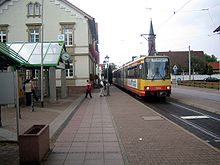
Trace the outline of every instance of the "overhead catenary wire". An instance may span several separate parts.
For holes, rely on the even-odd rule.
[[[193,0],[188,0],[187,2],[183,4],[180,8],[175,11],[173,11],[173,14],[166,19],[159,27],[160,27],[166,24],[173,16],[181,11],[186,5],[192,1]]]

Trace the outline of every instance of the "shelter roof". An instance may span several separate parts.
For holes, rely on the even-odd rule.
[[[26,66],[30,65],[28,61],[27,61],[17,53],[13,50],[7,45],[4,43],[0,42],[0,66],[2,67],[6,67],[11,65],[14,66]]]
[[[59,63],[60,59],[60,55],[65,51],[65,47],[64,42],[49,42],[39,43],[19,42],[14,42],[10,43],[7,43],[7,45],[13,52],[17,53],[17,56],[19,56],[24,60],[20,62],[23,63],[31,65],[33,67],[37,67],[41,66],[41,57],[43,57],[43,62],[43,66],[57,66]],[[41,54],[41,48],[43,44],[43,56]]]
[[[43,57],[43,66],[48,67],[52,66],[57,67],[59,67],[61,61],[60,60],[61,55],[66,51],[64,42],[51,42],[37,43],[21,42],[1,43],[0,41],[0,66],[3,67],[11,66],[28,67],[40,67],[41,65],[41,57]],[[41,47],[43,44],[43,53],[41,56]]]

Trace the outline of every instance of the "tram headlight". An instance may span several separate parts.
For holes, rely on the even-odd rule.
[[[170,90],[170,86],[167,86],[167,90]]]
[[[148,86],[147,85],[146,90],[149,90],[151,88]]]

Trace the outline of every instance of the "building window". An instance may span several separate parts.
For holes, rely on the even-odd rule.
[[[31,2],[27,4],[27,13],[28,11],[27,16],[30,17],[40,16],[40,7],[41,7],[40,3],[37,2],[33,3]]]
[[[70,68],[68,69],[66,69],[66,78],[73,78],[73,63],[70,63]]]
[[[34,5],[34,12],[35,16],[40,16],[40,5],[37,1]]]
[[[34,4],[31,2],[27,5],[28,9],[28,16],[34,16]]]
[[[5,31],[0,31],[0,42],[6,42],[7,40],[7,36]]]
[[[40,42],[41,28],[41,24],[27,24],[28,30],[27,29],[28,33],[28,41],[31,42]]]
[[[64,39],[66,47],[67,46],[73,46],[74,36],[74,27],[75,23],[73,22],[69,22],[71,23],[60,23],[61,27],[61,34],[64,34]]]
[[[30,30],[30,34],[29,32],[30,37],[30,41],[28,42],[39,42],[39,29],[34,29]]]
[[[73,30],[69,28],[65,28],[67,29],[64,29],[63,34],[64,32],[65,44],[67,46],[72,46],[73,44]]]
[[[0,25],[0,42],[7,42],[7,37],[8,29],[8,25]]]

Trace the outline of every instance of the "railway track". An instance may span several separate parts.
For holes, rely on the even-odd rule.
[[[140,101],[147,106],[151,108],[155,111],[168,119],[173,122],[195,135],[204,141],[208,143],[214,147],[220,149],[220,115],[215,114],[202,109],[191,106],[184,104],[175,102],[169,99],[168,98],[166,102],[162,101],[154,100],[146,101],[138,99]]]

